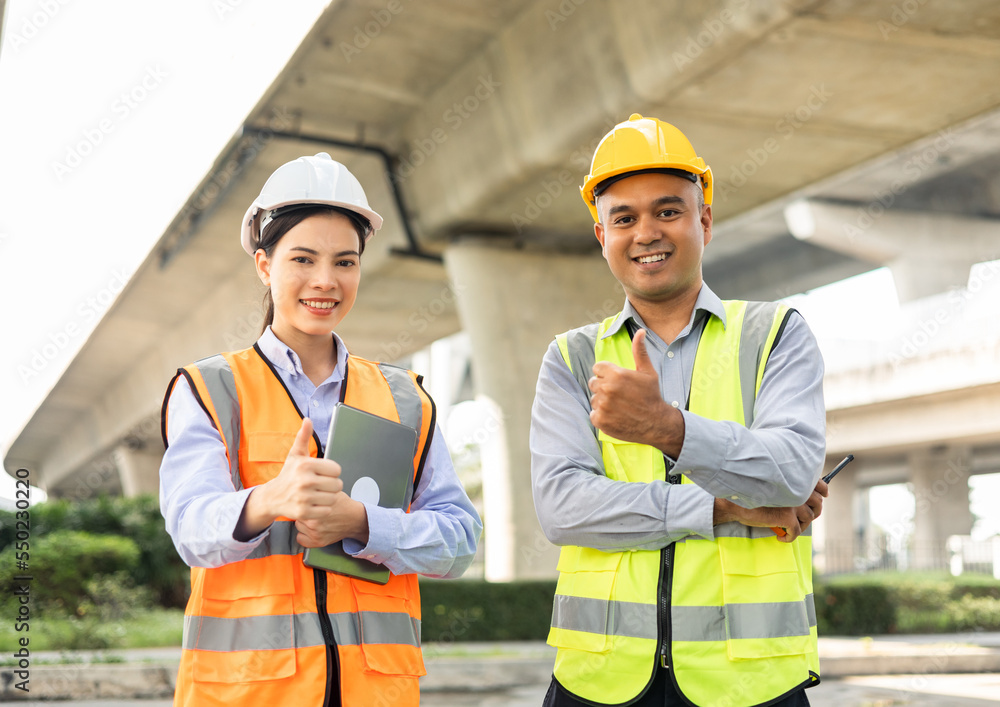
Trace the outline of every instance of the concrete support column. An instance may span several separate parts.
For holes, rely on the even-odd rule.
[[[531,492],[528,438],[532,402],[542,355],[557,333],[615,314],[625,299],[601,255],[565,255],[511,249],[465,240],[448,248],[444,260],[458,297],[459,317],[471,340],[473,373],[478,395],[486,398],[501,410],[501,424],[493,425],[505,451],[483,460],[483,486],[485,525],[485,575],[491,581],[554,577],[557,558],[557,549],[548,542],[537,523]]]
[[[821,518],[822,530],[816,528],[814,540],[821,551],[817,558],[817,570],[822,573],[842,573],[855,571],[854,560],[860,548],[860,533],[864,519],[857,517],[855,500],[857,485],[856,481],[859,464],[857,461],[841,471],[831,483],[830,494],[824,502]],[[828,458],[823,474],[829,473],[835,464],[839,462],[840,458]]]
[[[159,494],[159,469],[163,454],[159,450],[151,451],[128,444],[121,444],[114,450],[113,457],[119,473],[123,496],[132,497],[147,493],[155,495]]]
[[[968,448],[953,448],[944,453],[916,452],[910,456],[911,475],[915,500],[914,535],[914,569],[940,569],[946,565],[946,540],[951,535],[969,535],[972,527],[972,518],[969,503],[969,490],[968,481],[971,469],[971,454]]]

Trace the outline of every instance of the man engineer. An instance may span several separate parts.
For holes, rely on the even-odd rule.
[[[778,303],[721,301],[702,280],[702,255],[712,236],[712,173],[680,130],[667,123],[635,114],[609,132],[598,146],[581,192],[595,220],[595,233],[611,271],[627,295],[621,313],[557,337],[543,357],[533,409],[530,438],[534,502],[540,523],[549,540],[562,547],[549,643],[559,648],[545,705],[697,705],[702,706],[809,705],[803,690],[819,681],[808,525],[820,513],[827,486],[819,479],[825,456],[825,413],[822,394],[823,362],[815,340],[800,314]]]

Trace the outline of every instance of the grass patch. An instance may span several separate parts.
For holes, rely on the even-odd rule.
[[[32,620],[30,634],[14,632],[13,622],[0,623],[0,653],[7,654],[18,651],[18,639],[27,635],[30,640],[29,649],[33,652],[38,651],[123,649],[170,646],[180,646],[183,627],[183,611],[179,609],[152,608],[118,620],[102,621],[94,617],[75,618],[46,616]]]

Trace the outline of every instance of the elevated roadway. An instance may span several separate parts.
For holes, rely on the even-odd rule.
[[[688,134],[716,174],[715,239],[706,252],[706,280],[724,297],[778,299],[888,263],[906,300],[951,287],[973,262],[992,259],[987,239],[968,236],[968,218],[988,232],[1000,214],[1000,83],[1000,5],[984,0],[937,4],[919,1],[779,0],[687,3],[652,0],[516,0],[484,4],[449,0],[337,0],[331,3],[216,161],[65,373],[10,445],[5,467],[29,466],[50,494],[155,490],[160,447],[157,418],[164,385],[178,366],[213,352],[246,346],[259,334],[261,289],[237,240],[238,221],[268,175],[286,160],[323,150],[351,166],[388,224],[365,253],[361,299],[340,330],[354,353],[377,359],[398,360],[463,327],[471,333],[476,389],[502,408],[507,471],[487,493],[487,516],[496,541],[487,559],[487,575],[496,579],[549,575],[555,558],[539,535],[528,488],[527,419],[540,356],[555,332],[616,312],[623,299],[596,248],[589,216],[577,193],[594,147],[609,127],[636,112],[668,119]],[[897,215],[917,212],[932,235],[917,244],[899,244]],[[947,252],[948,274],[928,279],[925,273],[942,252]]]

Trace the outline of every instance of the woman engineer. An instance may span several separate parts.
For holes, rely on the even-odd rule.
[[[251,348],[210,357],[180,369],[168,387],[161,416],[166,450],[161,467],[161,509],[178,552],[191,569],[191,596],[185,612],[183,648],[175,695],[175,705],[416,705],[419,701],[418,676],[424,674],[419,635],[420,609],[417,574],[441,578],[460,577],[474,557],[483,525],[458,479],[435,419],[434,404],[413,372],[351,356],[335,330],[356,302],[364,247],[382,224],[357,179],[342,165],[323,153],[288,162],[273,173],[243,219],[240,239],[267,291],[264,332]],[[417,430],[412,502],[407,512],[350,498],[340,479],[340,466],[321,453],[335,403],[340,402],[409,425]],[[303,550],[342,541],[346,553],[387,567],[392,575],[384,585],[305,566]]]

